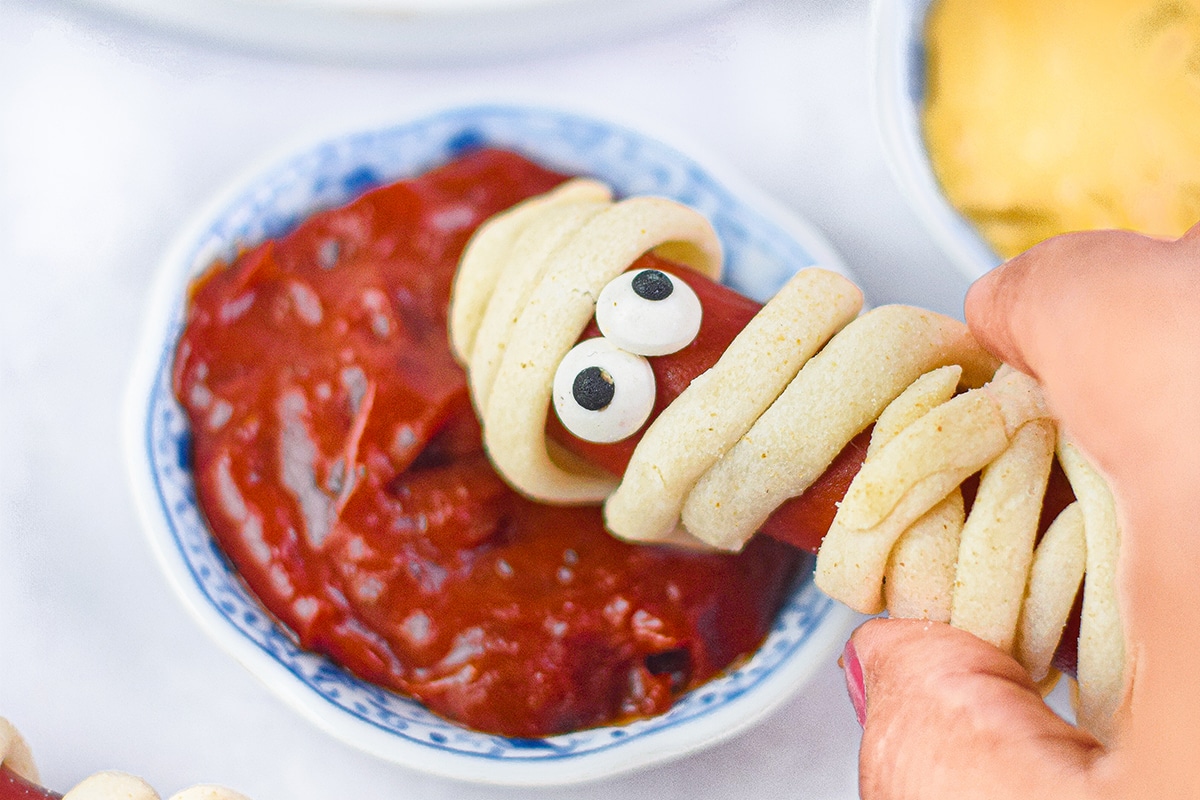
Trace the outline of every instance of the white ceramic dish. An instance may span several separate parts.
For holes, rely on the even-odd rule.
[[[425,63],[487,60],[556,51],[608,42],[687,22],[732,5],[738,0],[462,0],[74,0],[80,3],[168,30],[240,47],[314,58],[359,61]]]
[[[872,0],[872,34],[874,109],[888,165],[910,205],[938,244],[966,277],[972,281],[1002,261],[979,235],[974,228],[947,200],[933,172],[925,146],[920,121],[925,88],[925,56],[924,29],[925,17],[932,0]]]
[[[630,724],[535,740],[517,740],[472,732],[437,718],[414,702],[353,678],[326,658],[300,650],[248,594],[218,550],[196,505],[190,468],[188,423],[169,388],[173,349],[181,330],[186,283],[218,257],[285,231],[316,209],[342,204],[373,185],[418,174],[469,147],[485,143],[515,148],[556,169],[602,176],[622,194],[662,193],[697,207],[712,219],[726,246],[729,282],[744,293],[765,299],[797,268],[817,263],[840,270],[840,261],[814,230],[735,183],[657,140],[608,122],[559,111],[481,105],[445,111],[405,124],[345,134],[298,148],[241,179],[209,206],[177,241],[162,264],[127,405],[126,438],[134,492],[153,549],[182,600],[212,637],[303,715],[345,742],[409,767],[455,778],[501,784],[552,785],[592,780],[688,754],[741,731],[796,692],[817,667],[833,657],[857,617],[819,592],[808,576],[797,586],[760,651],[747,664],[682,698],[668,714]]]

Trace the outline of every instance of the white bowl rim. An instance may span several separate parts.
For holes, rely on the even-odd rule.
[[[935,175],[924,143],[914,88],[924,83],[924,76],[915,74],[914,67],[923,60],[923,27],[925,11],[932,0],[872,0],[871,13],[871,103],[886,162],[903,195],[928,232],[962,275],[973,281],[1000,263],[1000,259],[972,225],[947,200]]]
[[[812,602],[820,603],[819,619],[790,658],[743,693],[754,701],[712,708],[688,720],[687,736],[679,736],[679,727],[659,730],[643,738],[646,747],[631,748],[616,740],[612,746],[554,760],[489,759],[404,740],[362,718],[353,716],[317,694],[288,668],[232,627],[199,585],[176,542],[153,475],[149,446],[149,398],[160,376],[165,358],[170,360],[174,341],[170,336],[187,282],[196,272],[195,243],[229,204],[252,188],[269,170],[280,169],[287,161],[331,140],[329,133],[291,146],[244,172],[211,200],[180,233],[161,261],[149,299],[144,329],[124,405],[123,431],[128,472],[142,525],[153,551],[173,590],[203,630],[294,710],[340,740],[383,759],[426,773],[467,781],[514,786],[561,786],[602,779],[667,761],[722,741],[754,724],[792,696],[840,647],[860,616],[824,596],[809,582]],[[675,151],[676,155],[702,165],[703,172],[796,239],[822,265],[844,272],[840,259],[816,230],[743,182],[728,169]],[[576,117],[611,127],[611,122],[559,109],[481,105],[450,108],[438,113],[530,113]],[[397,127],[427,122],[429,115],[396,121]],[[624,127],[624,133],[643,138],[641,132]],[[342,131],[348,137],[361,130]]]
[[[723,11],[743,0],[656,0],[653,4],[636,0],[189,0],[75,0],[97,11],[116,15],[178,35],[202,39],[241,50],[262,51],[316,60],[336,60],[351,64],[478,65],[518,56],[555,53],[600,40],[612,41],[697,20]]]

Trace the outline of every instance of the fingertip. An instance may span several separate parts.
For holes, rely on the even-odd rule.
[[[964,302],[964,317],[972,333],[984,348],[1000,359],[1015,366],[1020,354],[1011,334],[1012,294],[1013,270],[1011,261],[994,268],[979,278],[969,287]]]
[[[874,659],[876,653],[889,650],[907,640],[916,640],[931,629],[937,627],[949,627],[928,620],[876,617],[866,621],[853,631],[847,644],[853,644],[856,655],[862,665]]]
[[[992,645],[965,631],[946,623],[928,620],[878,617],[866,622],[853,632],[848,643],[852,645],[868,691],[874,680],[889,678],[893,673],[930,674],[980,671],[1003,677],[1032,688],[1033,684],[1024,670],[1010,657]]]
[[[858,652],[865,646],[869,648],[880,633],[886,630],[888,621],[885,617],[874,617],[862,623],[850,634],[849,641],[853,643]]]
[[[856,664],[863,678],[864,731],[860,753],[860,785],[863,798],[907,796],[1017,798],[1040,796],[1030,790],[1078,778],[1097,752],[1094,740],[1063,721],[1048,708],[1025,670],[1010,655],[966,632],[938,622],[908,619],[874,619],[853,632],[842,659],[852,700],[854,696],[852,667]]]
[[[860,723],[865,729],[868,711],[868,684],[880,679],[887,683],[889,672],[896,666],[906,663],[905,652],[909,643],[918,643],[933,623],[919,620],[899,620],[877,617],[866,621],[852,632],[846,643],[839,661],[844,673],[848,694]],[[899,660],[892,663],[896,654],[900,655]]]
[[[839,662],[843,669],[848,693],[860,725],[865,728],[866,720],[866,703],[865,682],[861,662],[851,636],[846,643]]]
[[[1027,374],[1037,377],[1030,364],[1022,344],[1015,332],[1022,323],[1018,319],[1029,302],[1027,278],[1031,267],[1029,256],[1022,254],[996,267],[976,280],[968,289],[964,303],[964,317],[973,335],[988,352],[1013,367]]]
[[[977,279],[969,286],[964,301],[964,317],[974,333],[990,320],[995,305],[997,275],[1002,266],[994,268]]]

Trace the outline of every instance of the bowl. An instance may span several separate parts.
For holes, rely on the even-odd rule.
[[[902,193],[923,225],[958,270],[969,280],[975,280],[1002,261],[966,218],[960,214],[946,198],[934,173],[925,145],[921,124],[921,114],[925,96],[925,18],[933,0],[873,0],[871,31],[873,109],[887,164]]]
[[[594,46],[598,42],[614,42],[698,20],[736,4],[740,0],[657,0],[651,4],[637,0],[189,0],[78,0],[102,13],[118,15],[165,31],[246,50],[289,55],[323,61],[333,60],[363,64],[387,63],[415,65],[480,63]]]
[[[669,712],[653,718],[539,739],[514,739],[471,731],[436,716],[415,702],[354,677],[327,658],[301,649],[246,589],[217,546],[197,506],[190,464],[188,420],[171,392],[171,365],[182,326],[188,281],[218,258],[230,258],[241,248],[284,233],[315,210],[343,204],[375,185],[419,174],[468,148],[486,144],[512,148],[557,170],[603,176],[621,195],[655,193],[695,206],[711,218],[727,249],[728,282],[743,293],[765,299],[798,268],[814,264],[841,270],[841,262],[818,233],[716,167],[701,163],[655,138],[614,123],[560,110],[492,105],[445,109],[412,121],[333,135],[297,146],[234,182],[178,238],[161,264],[126,405],[126,444],[133,489],[149,542],[171,585],[204,630],[290,706],[335,737],[380,757],[417,770],[460,779],[506,785],[560,785],[597,779],[689,754],[741,731],[797,692],[818,667],[829,664],[857,617],[816,590],[810,573],[798,581],[760,650],[743,664],[681,698]]]

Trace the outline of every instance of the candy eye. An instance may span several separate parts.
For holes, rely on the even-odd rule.
[[[553,400],[555,409],[564,426],[573,434],[583,440],[599,443],[612,443],[629,437],[643,425],[651,413],[656,395],[654,374],[646,359],[622,349],[602,336],[578,343],[563,359],[556,372],[553,385]]]
[[[620,347],[634,353],[647,356],[666,355],[680,350],[695,338],[700,328],[702,313],[701,303],[693,290],[682,280],[654,268],[625,272],[606,285],[600,294],[597,304],[596,319],[602,333]]]

